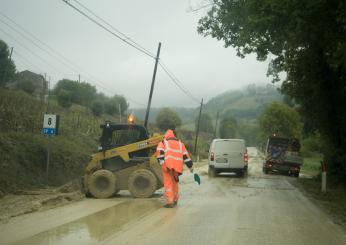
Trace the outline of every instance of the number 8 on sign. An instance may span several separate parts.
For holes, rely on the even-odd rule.
[[[48,135],[55,135],[57,132],[58,120],[58,116],[56,115],[50,114],[46,114],[44,115],[43,128],[43,134]]]

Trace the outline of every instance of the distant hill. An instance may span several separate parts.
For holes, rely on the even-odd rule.
[[[178,114],[184,123],[192,122],[197,115],[198,115],[198,108],[195,109],[191,108],[175,107],[171,107],[171,109],[175,110]],[[133,112],[138,119],[142,121],[146,118],[145,117],[146,109],[133,109],[129,111],[130,113]],[[149,115],[149,122],[154,123],[156,118],[157,114],[162,108],[151,108]]]
[[[238,120],[255,120],[260,112],[264,109],[267,104],[273,101],[282,101],[283,97],[278,90],[276,86],[269,84],[262,86],[254,84],[250,84],[244,90],[231,90],[217,96],[213,98],[207,102],[204,108],[204,112],[208,113],[214,117],[219,112],[221,117],[227,114],[232,116]]]
[[[267,104],[273,101],[282,101],[283,97],[278,90],[277,87],[271,84],[261,85],[252,84],[241,90],[229,90],[209,100],[205,105],[202,112],[210,114],[214,119],[219,111],[221,118],[227,114],[232,116],[238,120],[254,121]],[[183,122],[185,130],[194,128],[194,121],[198,114],[199,110],[198,108],[190,108],[172,107],[180,116]],[[144,120],[146,109],[134,109],[132,110],[139,120]],[[154,122],[158,111],[162,108],[152,108],[149,117],[149,122]]]

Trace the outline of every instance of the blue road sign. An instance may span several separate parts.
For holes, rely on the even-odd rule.
[[[43,128],[43,134],[48,135],[48,136],[55,135],[55,128]]]

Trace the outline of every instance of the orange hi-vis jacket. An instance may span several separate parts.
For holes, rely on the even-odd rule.
[[[185,163],[190,169],[192,166],[192,161],[186,149],[184,144],[179,140],[176,138],[172,130],[167,130],[167,131],[164,137],[164,140],[158,144],[157,149],[157,158],[160,163],[165,163],[166,168],[173,170],[178,173],[181,174],[183,171],[183,163]]]

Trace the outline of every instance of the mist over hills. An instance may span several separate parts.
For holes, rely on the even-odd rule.
[[[246,88],[239,90],[229,90],[209,100],[203,107],[203,113],[207,113],[215,118],[218,111],[221,118],[227,115],[232,116],[238,120],[255,121],[258,115],[265,107],[269,103],[273,101],[282,101],[283,97],[276,86],[272,84],[263,85],[250,84]],[[173,109],[179,114],[184,124],[189,124],[193,123],[199,112],[199,108],[170,107]],[[144,120],[146,109],[133,109],[128,112],[133,112],[139,120]],[[149,118],[149,122],[155,122],[156,114],[163,108],[151,108]]]
[[[217,112],[219,112],[221,116],[230,115],[239,120],[243,119],[246,120],[252,120],[256,119],[258,115],[265,107],[265,106],[273,101],[282,101],[283,97],[279,91],[277,87],[272,84],[262,85],[250,84],[245,88],[241,90],[231,90],[217,96],[208,101],[208,102],[205,106],[204,111],[208,113],[212,116],[216,116]]]
[[[200,108],[195,108],[175,107],[169,107],[172,109],[176,111],[180,117],[182,119],[183,123],[187,123],[192,122],[195,117],[197,117],[199,111],[197,110]],[[146,109],[142,108],[139,108],[135,109],[131,109],[130,108],[129,113],[133,112],[137,118],[137,119],[142,120],[144,120],[146,111]],[[149,116],[149,122],[155,122],[155,117],[156,119],[157,113],[163,108],[151,108]]]

